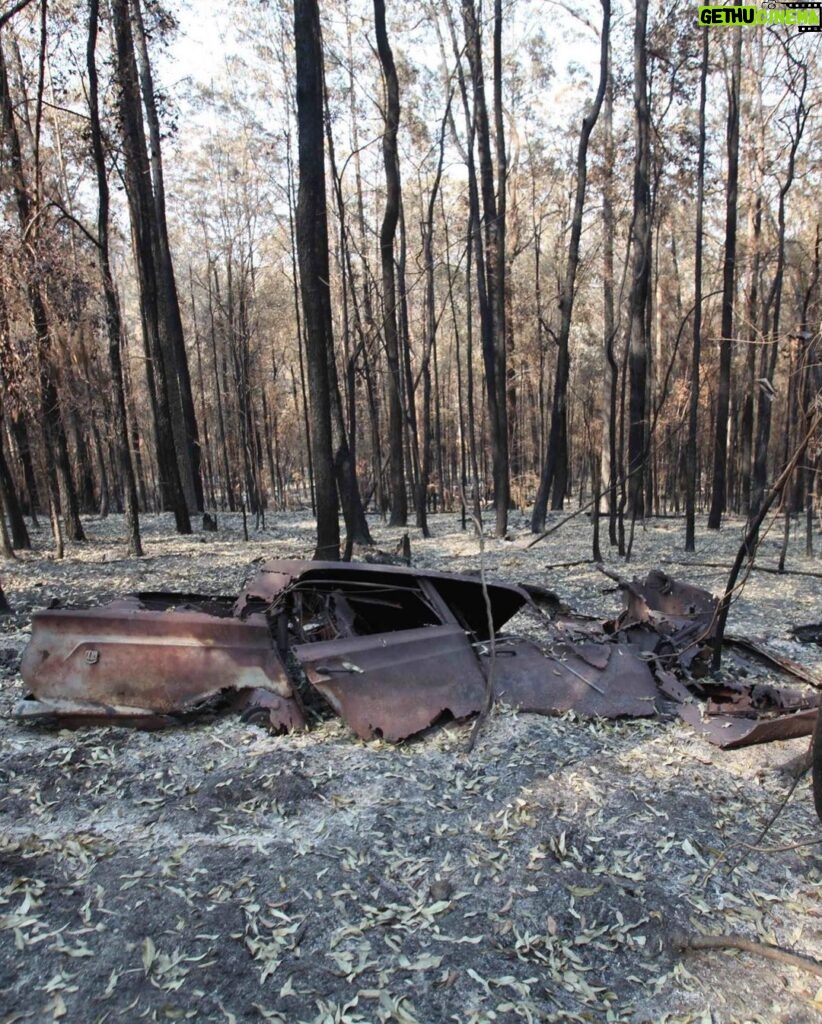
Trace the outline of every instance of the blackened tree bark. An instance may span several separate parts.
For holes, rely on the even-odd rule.
[[[738,178],[739,174],[739,113],[741,66],[742,28],[735,25],[728,95],[727,140],[728,169],[726,183],[726,212],[723,275],[722,317],[715,431],[712,496],[708,520],[708,529],[719,529],[726,504],[728,421],[730,399],[735,289]]]
[[[428,486],[431,472],[432,450],[431,423],[431,357],[435,351],[437,327],[433,242],[434,236],[434,215],[443,169],[445,136],[452,98],[449,94],[440,132],[438,161],[434,179],[428,199],[426,216],[422,224],[422,246],[425,281],[425,338],[420,370],[423,388],[420,436],[420,467],[415,496],[416,525],[421,528],[424,537],[430,536],[427,519]]]
[[[502,40],[503,15],[502,0],[494,0],[493,73],[495,154],[496,160],[497,209],[496,214],[494,260],[488,263],[493,275],[488,284],[494,289],[494,303],[495,379],[497,394],[498,433],[502,441],[498,451],[496,444],[493,466],[495,492],[496,534],[500,538],[506,534],[508,510],[511,506],[510,481],[510,440],[508,406],[509,392],[515,395],[515,382],[509,379],[507,364],[509,347],[513,348],[513,335],[509,333],[507,320],[509,303],[506,276],[506,231],[508,170],[504,124],[503,97]]]
[[[587,182],[587,155],[590,137],[600,113],[608,80],[610,21],[610,0],[602,0],[603,18],[601,38],[600,75],[597,92],[589,109],[583,118],[576,163],[576,191],[564,281],[560,296],[560,329],[557,341],[557,363],[548,450],[532,515],[531,528],[535,534],[544,531],[548,498],[553,485],[552,508],[561,510],[568,483],[568,430],[567,395],[570,366],[569,344],[575,295],[575,285],[580,253],[580,243]]]
[[[138,558],[143,554],[140,535],[137,492],[134,469],[129,449],[125,389],[120,349],[122,332],[119,302],[111,269],[109,251],[109,189],[99,112],[98,81],[96,58],[99,12],[99,0],[90,0],[87,45],[88,98],[91,142],[98,190],[98,263],[103,285],[109,358],[114,394],[113,408],[114,418],[114,443],[125,499],[125,513],[130,553]]]
[[[634,44],[635,161],[634,165],[632,242],[633,250],[633,276],[630,294],[630,322],[628,346],[629,397],[628,457],[628,497],[630,511],[634,517],[644,515],[644,467],[646,455],[647,421],[646,413],[648,360],[647,351],[647,317],[651,262],[650,159],[650,118],[647,73],[647,30],[648,0],[636,0]]]
[[[158,288],[159,324],[162,337],[171,413],[181,480],[190,510],[203,511],[201,451],[177,288],[169,244],[161,147],[161,134],[154,85],[142,12],[142,0],[130,0],[133,30],[142,96],[148,133],[153,205],[156,230],[154,234],[156,274]]]
[[[296,64],[299,186],[295,223],[306,346],[307,365],[312,411],[311,435],[317,514],[317,541],[314,558],[338,560],[340,543],[337,496],[335,485],[329,390],[328,363],[333,354],[333,341],[329,276],[328,236],[324,160],[323,59],[318,0],[294,0],[294,35]]]
[[[461,148],[456,129],[452,124],[452,137],[465,162],[468,174],[468,217],[466,229],[465,266],[465,364],[468,450],[471,472],[473,518],[475,525],[482,523],[479,464],[477,438],[474,376],[473,311],[473,278],[476,277],[478,302],[481,313],[481,324],[485,325],[488,316],[486,292],[485,258],[482,240],[479,191],[474,153],[476,123],[471,111],[462,60],[462,51],[459,45],[453,15],[446,4],[446,14],[466,128],[466,145]],[[449,293],[455,336],[458,337],[458,318],[455,307],[453,281],[449,282]],[[463,482],[461,494],[463,529],[466,521],[466,490]],[[447,220],[444,224],[446,249],[450,249]],[[473,251],[476,267],[472,260]]]
[[[11,544],[14,549],[30,549],[31,545],[29,536],[12,476],[5,455],[3,443],[3,425],[0,419],[0,517],[4,508],[7,516],[11,530]]]
[[[612,71],[608,78],[603,104],[604,149],[602,199],[603,241],[603,335],[606,370],[603,391],[602,453],[600,480],[607,485],[607,505],[609,516],[609,543],[615,547],[618,541],[617,534],[617,432],[619,377],[619,365],[616,353],[617,325],[615,311],[615,243],[616,223],[613,198],[615,174],[615,150],[613,130],[614,77]]]
[[[504,295],[504,222],[500,222],[495,190],[494,169],[491,151],[491,133],[485,91],[480,28],[474,0],[462,0],[462,13],[468,59],[471,72],[474,104],[473,117],[479,156],[479,187],[482,200],[482,216],[484,228],[484,275],[480,271],[480,261],[477,260],[478,295],[490,433],[497,537],[506,533],[509,500],[508,443],[505,366],[506,362],[505,303],[499,299]],[[497,68],[501,26],[501,8],[495,3],[495,49],[494,63]],[[504,150],[498,153],[498,172],[505,163]],[[501,94],[495,93],[495,108],[501,104]],[[498,176],[504,183],[505,174],[503,170]],[[501,140],[497,132],[498,149]]]
[[[4,506],[11,529],[11,543],[14,548],[30,549],[31,545],[15,483],[8,465],[4,448],[4,419],[7,411],[11,413],[12,422],[15,413],[19,413],[20,395],[13,392],[19,389],[8,388],[4,363],[13,363],[10,357],[11,347],[10,327],[3,286],[0,284],[0,398],[2,402],[0,409],[0,517]],[[9,372],[14,375],[13,365]]]
[[[0,582],[0,615],[6,615],[11,613],[11,608],[3,591],[2,584]]]
[[[702,56],[700,80],[699,133],[699,146],[697,176],[696,221],[694,284],[693,343],[685,474],[686,529],[685,550],[691,552],[695,551],[696,462],[701,349],[702,313],[702,289],[704,186],[706,150],[706,110],[709,43],[708,28],[703,28]]]
[[[399,350],[398,316],[395,275],[394,244],[401,203],[401,187],[397,143],[400,109],[398,80],[392,52],[387,37],[384,0],[374,0],[375,32],[385,87],[385,125],[382,143],[386,182],[386,201],[380,234],[384,319],[384,334],[388,372],[390,516],[390,526],[405,525],[407,521],[407,497],[404,472],[402,386]]]
[[[334,461],[339,497],[346,529],[346,551],[350,551],[352,544],[372,545],[373,541],[367,522],[356,471],[356,397],[355,393],[356,355],[350,351],[346,339],[345,346],[346,375],[348,382],[348,429],[345,420],[334,351],[329,353],[329,391],[331,406]],[[327,93],[324,81],[325,127],[340,233],[340,254],[344,277],[343,282],[344,312],[350,299],[359,343],[356,350],[365,352],[365,340],[363,334],[354,278],[351,265],[345,204],[340,178],[337,173],[331,121],[328,111]],[[348,317],[344,314],[343,331],[348,332]]]
[[[112,0],[111,9],[115,40],[115,69],[118,93],[118,109],[123,140],[124,176],[130,211],[140,293],[141,317],[147,355],[150,361],[149,373],[153,383],[153,407],[162,504],[174,513],[177,531],[186,534],[191,532],[191,523],[175,450],[167,373],[159,320],[157,251],[155,210],[142,116],[139,83],[127,0]]]
[[[746,164],[751,167],[752,183],[748,188],[754,195],[753,202],[749,204],[749,267],[748,274],[749,280],[745,319],[747,331],[747,349],[744,364],[742,388],[742,406],[739,431],[739,469],[741,484],[741,510],[746,515],[750,513],[751,501],[752,471],[754,456],[754,398],[757,390],[756,371],[758,348],[757,326],[759,322],[761,281],[763,261],[763,187],[766,153],[766,121],[763,108],[764,84],[758,76],[753,84],[754,96],[751,120],[756,127],[755,140],[746,154]],[[764,63],[763,48],[764,35],[756,32],[753,44],[752,60]]]
[[[25,484],[25,498],[20,495],[25,510],[30,515],[34,529],[40,528],[37,514],[39,506],[39,493],[35,476],[28,428],[21,410],[12,408],[9,412],[8,424],[16,450],[22,464],[23,476]],[[2,387],[2,379],[0,379],[0,387]]]

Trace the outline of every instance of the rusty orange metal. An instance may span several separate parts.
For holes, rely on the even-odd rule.
[[[264,563],[237,599],[161,593],[136,595],[98,608],[46,610],[36,613],[20,672],[32,693],[16,710],[20,717],[53,717],[62,722],[113,721],[150,727],[169,724],[219,702],[278,731],[305,727],[304,700],[320,700],[346,720],[357,735],[398,741],[419,733],[444,717],[463,719],[485,707],[487,696],[523,710],[556,715],[572,710],[591,717],[643,717],[655,714],[661,701],[672,699],[680,714],[712,742],[727,748],[809,734],[817,717],[813,700],[788,689],[708,678],[698,658],[712,638],[717,600],[708,592],[655,571],[642,581],[616,578],[626,597],[626,609],[617,621],[603,625],[566,611],[553,593],[533,591],[559,616],[548,626],[544,645],[500,632],[517,611],[534,603],[527,587],[468,576],[377,564],[277,560]],[[728,640],[737,661],[743,653],[807,683],[820,684],[804,667],[750,641]]]

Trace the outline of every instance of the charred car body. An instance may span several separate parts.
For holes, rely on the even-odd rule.
[[[138,594],[94,609],[53,609],[36,612],[20,671],[32,695],[18,705],[17,716],[77,722],[100,720],[159,727],[204,707],[218,695],[229,695],[246,713],[264,713],[274,729],[294,729],[305,724],[300,684],[307,682],[363,737],[378,735],[396,741],[422,730],[444,715],[462,719],[480,710],[486,702],[492,646],[495,660],[491,681],[494,696],[516,706],[555,714],[574,708],[592,715],[653,715],[656,687],[646,663],[633,652],[599,644],[563,645],[550,655],[530,641],[498,632],[513,615],[533,599],[527,588],[467,576],[372,564],[275,560],[265,564],[236,600],[167,593]]]
[[[461,575],[375,564],[278,560],[265,563],[237,599],[166,593],[139,594],[91,609],[51,609],[36,613],[20,672],[32,694],[17,706],[18,718],[58,720],[65,723],[116,722],[153,727],[180,721],[220,700],[279,731],[304,728],[306,699],[318,694],[363,738],[379,736],[395,742],[419,732],[446,716],[461,720],[483,709],[491,698],[523,710],[555,715],[572,710],[584,715],[611,718],[655,715],[665,702],[713,742],[726,747],[809,734],[814,726],[816,698],[769,686],[708,678],[705,666],[715,623],[716,599],[705,591],[652,571],[644,581],[617,580],[627,600],[623,614],[613,622],[601,623],[565,612],[550,591]],[[548,603],[554,613],[542,619],[543,644],[501,632],[519,610]],[[801,667],[749,645],[746,654],[777,659],[782,671],[813,684]]]

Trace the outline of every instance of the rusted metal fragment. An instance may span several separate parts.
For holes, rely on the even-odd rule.
[[[457,624],[400,631],[379,637],[361,637],[295,646],[294,652],[310,681],[361,739],[379,735],[390,741],[398,741],[425,729],[447,712],[458,720],[480,710],[485,694],[485,679],[463,631]]]
[[[680,655],[688,654],[688,662],[694,657],[700,645],[713,639],[715,634],[718,599],[702,588],[678,581],[659,570],[651,570],[643,581],[637,580],[629,581],[609,573],[617,581],[625,596],[626,609],[612,626],[614,632],[637,626],[646,626],[665,638]]]
[[[498,642],[493,676],[494,698],[522,710],[550,714],[561,714],[571,709],[585,716],[611,718],[652,716],[656,711],[657,688],[647,663],[630,650],[620,646],[599,644],[557,645],[549,656],[531,641],[519,640],[510,642]]]
[[[724,749],[736,749],[751,745],[779,740],[787,740],[807,736],[813,732],[818,709],[809,709],[798,711],[792,714],[760,719],[727,714],[706,715],[698,704],[683,704],[677,709],[679,716],[712,743]]]
[[[655,672],[656,679],[660,690],[662,694],[670,698],[678,703],[693,703],[694,697],[691,690],[670,671],[658,668]]]
[[[756,683],[746,684],[730,681],[730,682],[702,684],[699,691],[706,700],[706,713],[711,714],[729,714],[751,718],[763,714],[790,712],[807,709],[815,706],[816,700],[790,688],[776,687],[766,683]]]
[[[83,715],[97,707],[100,715],[128,717],[140,712],[158,715],[184,713],[204,703],[226,688],[267,690],[287,700],[295,697],[286,670],[272,643],[267,621],[261,614],[242,620],[192,609],[187,598],[182,607],[175,607],[171,595],[165,595],[169,603],[166,611],[147,609],[138,598],[125,599],[96,609],[60,609],[37,612],[33,618],[32,637],[21,662],[21,676],[37,700],[65,710],[73,703]]]
[[[628,615],[635,621],[661,620],[674,621],[681,619],[701,622],[707,627],[715,615],[719,600],[705,589],[676,580],[660,570],[651,570],[643,581],[635,580],[623,587],[628,597]]]

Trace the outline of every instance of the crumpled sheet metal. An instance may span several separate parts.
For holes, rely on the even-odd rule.
[[[618,580],[624,595],[627,608],[611,627],[614,632],[623,631],[632,642],[641,642],[641,637],[645,637],[644,646],[649,650],[663,649],[667,645],[677,652],[679,664],[688,669],[716,634],[718,599],[702,588],[679,581],[659,570],[651,570],[644,580]]]
[[[653,716],[656,711],[657,688],[647,664],[629,648],[612,644],[563,644],[552,648],[551,654],[545,654],[538,645],[528,641],[519,640],[511,644],[498,643],[493,675],[494,698],[521,710],[547,714],[562,714],[571,710],[585,716],[609,718]]]
[[[725,749],[733,749],[755,744],[803,737],[812,734],[817,715],[816,700],[793,689],[762,683],[703,682],[697,688],[702,703],[686,702],[677,709],[679,716],[690,724],[711,742]]]
[[[95,609],[59,609],[37,613],[20,672],[36,698],[17,706],[22,717],[55,716],[61,721],[113,720],[147,726],[167,724],[228,695],[243,717],[288,730],[305,726],[299,686],[309,699],[312,687],[363,737],[380,736],[396,742],[423,730],[445,715],[463,719],[484,707],[490,672],[495,699],[525,710],[556,715],[570,710],[594,717],[653,716],[661,696],[675,700],[682,716],[713,742],[727,748],[809,734],[817,711],[785,691],[754,684],[720,684],[670,670],[687,669],[713,630],[717,599],[705,591],[654,571],[643,581],[618,581],[627,596],[627,609],[611,629],[568,615],[553,594],[547,594],[553,640],[547,652],[530,641],[499,635],[498,629],[526,604],[534,605],[526,587],[488,581],[496,652],[493,668],[488,663],[491,647],[485,599],[480,578],[374,564],[281,560],[265,563],[237,600],[172,594],[141,595]],[[746,641],[747,652],[807,682],[819,683],[800,666]]]
[[[617,579],[625,595],[626,609],[610,627],[612,632],[632,641],[647,655],[657,655],[656,679],[661,693],[676,702],[678,714],[709,741],[727,750],[753,744],[806,736],[813,731],[816,712],[810,700],[789,689],[753,683],[720,684],[707,678],[695,679],[695,671],[715,634],[718,600],[704,589],[678,581],[655,569],[642,581]],[[799,664],[747,638],[727,636],[725,642],[737,666],[747,673],[754,667],[737,652],[743,651],[760,663],[819,688],[819,680]],[[683,682],[669,669],[676,666],[691,673]]]
[[[163,716],[188,713],[227,689],[252,689],[276,694],[280,703],[271,725],[287,728],[302,723],[302,714],[284,666],[272,644],[266,619],[258,614],[244,620],[212,614],[188,606],[174,607],[169,594],[167,610],[151,610],[135,596],[93,609],[54,609],[35,613],[31,637],[20,666],[21,675],[35,698],[17,707],[20,717],[48,716],[134,720],[144,717],[147,724],[161,724]]]
[[[761,743],[799,738],[811,735],[817,718],[817,708],[798,711],[792,714],[760,719],[727,714],[705,714],[699,703],[682,704],[678,709],[679,716],[712,743],[724,749],[730,750]]]
[[[483,705],[486,688],[485,679],[462,630],[457,625],[397,632],[383,637],[375,645],[373,637],[295,647],[294,651],[312,684],[361,739],[376,736],[395,742],[424,730],[447,713],[459,720],[479,711]]]

